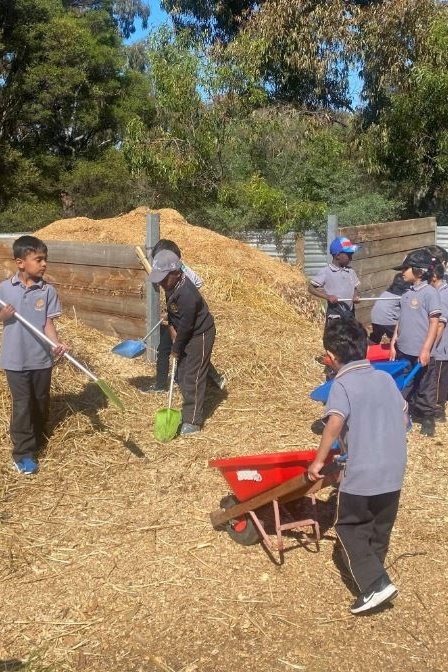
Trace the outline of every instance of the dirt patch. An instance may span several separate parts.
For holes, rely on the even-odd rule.
[[[3,615],[0,661],[30,658],[27,671],[150,672],[306,671],[315,672],[366,670],[443,671],[447,669],[446,617],[448,552],[443,536],[448,518],[445,475],[448,466],[446,425],[438,425],[436,439],[421,438],[416,425],[409,435],[409,463],[401,506],[388,557],[389,570],[401,593],[391,608],[369,617],[355,618],[347,611],[353,595],[342,580],[334,557],[335,537],[331,524],[335,496],[327,489],[317,503],[324,534],[319,550],[290,537],[284,566],[276,566],[260,546],[237,546],[226,533],[212,530],[208,514],[229,490],[220,472],[207,466],[210,458],[315,448],[319,440],[310,429],[323,408],[308,398],[310,390],[322,380],[322,368],[314,359],[321,351],[321,325],[297,313],[275,287],[294,277],[299,306],[306,313],[305,281],[298,270],[266,258],[258,251],[182,222],[163,225],[162,235],[177,240],[187,261],[204,276],[207,298],[219,324],[214,362],[229,378],[227,394],[209,388],[205,429],[198,437],[157,444],[152,433],[153,414],[167,402],[140,392],[155,372],[144,360],[126,360],[110,354],[115,341],[65,316],[59,325],[64,338],[72,344],[73,353],[111,384],[125,404],[124,414],[105,405],[101,391],[64,360],[55,367],[52,396],[52,435],[37,477],[22,478],[10,471],[8,437],[9,399],[4,379],[0,377],[2,477],[0,516],[0,593]]]

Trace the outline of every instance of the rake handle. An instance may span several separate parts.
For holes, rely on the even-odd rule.
[[[143,251],[140,246],[136,246],[135,251],[136,249],[136,253],[140,260],[145,270],[148,274],[150,274],[152,270],[147,258],[146,257]]]
[[[173,393],[174,381],[177,364],[177,359],[174,357],[172,357],[172,362],[171,366],[170,379],[169,393],[168,400],[168,409],[171,409]]]
[[[43,341],[46,342],[54,348],[58,348],[58,345],[44,333],[37,328],[16,311],[15,310],[14,316],[31,331]],[[68,353],[64,351],[63,355],[66,359],[72,363],[83,372],[96,382],[98,382],[98,377],[96,376],[79,362],[72,356]],[[7,304],[2,300],[0,300],[0,305],[6,308]]]

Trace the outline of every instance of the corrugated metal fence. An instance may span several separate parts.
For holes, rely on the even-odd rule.
[[[262,251],[271,256],[287,262],[293,265],[297,265],[296,232],[292,231],[282,236],[278,236],[273,230],[254,230],[231,235],[235,238],[253,247]]]

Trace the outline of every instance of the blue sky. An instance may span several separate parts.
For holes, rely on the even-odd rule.
[[[150,29],[158,26],[170,20],[167,13],[162,10],[159,2],[149,2],[150,10],[150,15],[148,23],[148,30],[143,30],[141,26],[141,22],[136,22],[136,32],[125,42],[131,43],[145,38],[148,34]]]

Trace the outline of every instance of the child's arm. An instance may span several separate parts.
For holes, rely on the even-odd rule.
[[[419,360],[422,366],[426,366],[430,362],[431,350],[437,336],[439,320],[439,315],[429,318],[429,326],[427,335],[424,343],[420,351],[419,356]]]
[[[69,349],[65,344],[60,342],[53,319],[51,318],[47,318],[44,330],[45,335],[53,341],[57,346],[53,348],[53,352],[57,357],[62,355]]]
[[[335,414],[329,415],[321,438],[319,447],[316,456],[314,460],[308,469],[308,476],[311,481],[315,481],[324,477],[324,476],[320,474],[320,471],[323,466],[333,444],[337,439],[343,427],[345,421],[343,417]]]
[[[439,319],[438,328],[436,337],[434,345],[437,346],[440,341],[442,337],[444,330],[446,326],[446,321]]]
[[[309,293],[319,298],[323,299],[327,301],[331,304],[338,303],[338,298],[334,295],[328,295],[323,287],[316,287],[309,283],[308,288]]]
[[[393,362],[396,358],[396,351],[395,344],[397,339],[398,329],[398,322],[395,327],[394,333],[391,339],[390,344],[390,352],[389,359]]]

